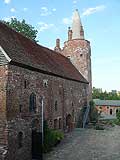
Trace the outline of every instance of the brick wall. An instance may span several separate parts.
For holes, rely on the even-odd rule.
[[[73,40],[66,41],[64,44],[63,51],[62,49],[62,54],[67,57],[71,59],[70,60],[73,64],[83,76],[89,83],[89,95],[91,99],[92,91],[92,83],[91,66],[91,51],[90,42],[86,40],[77,39],[73,39]]]
[[[11,160],[31,160],[32,128],[33,120],[37,119],[39,121],[38,130],[42,129],[41,128],[41,96],[43,97],[44,107],[44,119],[48,120],[49,127],[53,128],[55,127],[58,129],[66,129],[66,118],[69,113],[72,117],[72,120],[75,126],[77,124],[80,118],[79,116],[82,108],[87,102],[87,84],[77,82],[63,79],[58,77],[47,75],[41,73],[28,70],[17,66],[9,65],[8,74],[8,81],[6,91],[7,98],[6,101],[6,105],[3,105],[3,107],[7,106],[6,107],[7,122],[6,129],[8,133],[8,140],[7,138],[8,146],[8,159]],[[36,112],[30,112],[29,110],[30,96],[33,92],[36,96]],[[23,143],[21,148],[18,147],[18,135],[21,131],[23,135]],[[3,97],[6,98],[5,94]],[[3,78],[5,77],[1,75]],[[2,81],[1,83],[3,83],[3,79]],[[4,111],[5,114],[5,108]]]
[[[0,145],[6,145],[7,143],[7,130],[6,126],[7,122],[6,119],[7,121],[6,116],[6,94],[7,78],[8,70],[6,65],[4,66],[0,66]]]

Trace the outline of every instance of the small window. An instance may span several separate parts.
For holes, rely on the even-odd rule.
[[[117,114],[119,110],[117,108],[116,110],[116,114]]]
[[[57,108],[57,104],[58,106],[57,101],[55,101],[55,111],[57,111],[58,107]]]
[[[82,55],[84,54],[80,54],[80,57],[84,56]]]
[[[28,88],[27,87],[27,80],[25,80],[24,83],[24,89]]]
[[[71,56],[67,56],[67,57],[71,62]]]
[[[18,148],[21,148],[23,145],[23,132],[19,132],[18,135]]]
[[[102,109],[101,105],[99,108]]]
[[[19,107],[19,111],[21,114],[22,110],[22,105],[20,103]]]
[[[62,127],[62,120],[63,119],[59,118],[59,129],[63,128]]]
[[[49,80],[45,79],[43,81],[43,87],[47,88],[48,86],[48,81]]]
[[[54,129],[57,129],[57,119],[55,119],[54,122]]]
[[[109,109],[109,106],[107,106],[107,109]]]
[[[112,109],[110,109],[110,115],[112,115]]]
[[[36,112],[36,96],[33,92],[30,96],[29,103],[29,111],[31,112],[35,111],[33,112]]]

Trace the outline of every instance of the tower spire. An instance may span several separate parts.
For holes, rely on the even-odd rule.
[[[72,31],[73,35],[72,33],[72,39],[84,39],[84,32],[80,18],[79,11],[78,13],[78,9],[76,9],[73,14],[73,18],[72,27]]]

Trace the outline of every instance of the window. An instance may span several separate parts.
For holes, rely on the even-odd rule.
[[[110,115],[112,115],[112,109],[110,109]]]
[[[59,118],[59,129],[63,128],[62,127],[62,120],[63,119]]]
[[[22,110],[22,105],[20,103],[19,107],[19,111],[21,114]]]
[[[19,132],[18,135],[18,148],[21,148],[23,145],[23,132]]]
[[[36,112],[36,96],[33,92],[30,96],[29,103],[29,111],[32,112]]]
[[[43,81],[43,87],[47,88],[48,86],[48,81],[49,80],[45,79]]]
[[[84,56],[82,55],[84,54],[80,54],[80,57]]]
[[[55,101],[55,110],[56,112],[58,108],[57,107],[57,101]]]
[[[25,80],[24,83],[24,89],[28,88],[27,87],[27,80]]]
[[[118,113],[118,109],[116,109],[116,115]]]
[[[70,60],[72,58],[69,56],[66,57]]]
[[[57,129],[57,119],[55,119],[54,122],[54,129]]]

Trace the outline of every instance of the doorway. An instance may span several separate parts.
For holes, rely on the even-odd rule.
[[[36,160],[42,160],[43,159],[42,154],[42,134],[39,129],[39,120],[35,119],[34,121],[33,119],[32,126],[32,158]]]

